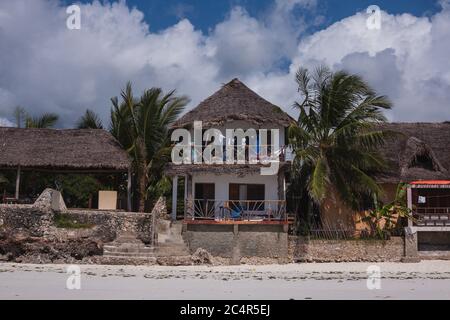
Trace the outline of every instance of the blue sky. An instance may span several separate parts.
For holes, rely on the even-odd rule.
[[[0,1],[0,125],[11,125],[13,108],[19,104],[35,116],[49,111],[60,114],[60,127],[71,127],[87,108],[94,110],[107,122],[110,114],[110,98],[119,95],[127,81],[131,81],[137,95],[147,88],[159,87],[166,91],[176,89],[178,94],[188,96],[191,101],[186,110],[191,109],[236,76],[254,91],[294,116],[292,104],[300,99],[295,82],[295,74],[299,67],[313,68],[322,63],[334,70],[342,70],[361,75],[379,94],[386,95],[393,101],[394,109],[386,114],[391,121],[450,121],[450,0],[193,0],[189,1],[171,0],[82,1],[72,0],[24,0]],[[81,30],[67,29],[67,7],[74,3],[80,4]],[[367,24],[369,16],[366,11],[369,5],[378,5],[381,10],[381,24],[379,29],[371,30]]]
[[[273,8],[274,0],[189,0],[185,1],[175,0],[126,0],[127,4],[131,7],[136,7],[145,14],[145,20],[149,24],[152,31],[157,31],[162,30],[174,24],[182,18],[188,18],[194,26],[206,32],[224,19],[229,13],[232,8],[238,5],[246,9],[251,16],[257,17],[265,14]],[[393,14],[410,13],[416,16],[431,15],[439,11],[438,1],[432,0],[384,0],[380,1],[368,0],[320,0],[318,6],[314,13],[325,17],[324,23],[317,28],[311,28],[311,31],[326,27],[335,22],[352,15],[359,11],[364,11],[369,5],[378,5],[381,9]],[[66,0],[66,4],[74,2]],[[84,0],[80,2],[92,2],[88,0]]]

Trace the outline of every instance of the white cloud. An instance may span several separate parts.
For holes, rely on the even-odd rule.
[[[430,18],[424,17],[416,17],[409,14],[393,15],[382,12],[382,25],[381,30],[368,30],[365,23],[366,15],[362,13],[349,17],[303,40],[298,47],[298,55],[293,65],[311,66],[321,62],[327,63],[337,69],[343,68],[347,70],[361,74],[382,94],[388,94],[394,103],[394,110],[389,114],[391,119],[397,121],[435,121],[450,120],[450,66],[447,61],[450,54],[450,12],[445,10]]]
[[[430,18],[408,15],[390,15],[383,12],[382,29],[378,31],[367,30],[363,12],[340,21],[321,31],[305,37],[304,32],[307,26],[302,15],[314,11],[316,0],[276,0],[269,11],[257,18],[250,16],[242,7],[234,7],[226,18],[207,33],[197,30],[187,18],[158,33],[152,32],[144,21],[143,13],[136,9],[129,9],[124,1],[112,4],[96,2],[81,6],[81,30],[67,30],[65,8],[56,0],[0,1],[0,118],[10,117],[14,105],[22,105],[32,113],[56,112],[61,115],[63,126],[71,126],[87,107],[94,109],[106,120],[109,115],[111,97],[119,94],[126,81],[132,80],[136,93],[153,86],[160,86],[166,90],[177,88],[179,94],[188,94],[192,100],[190,109],[236,75],[263,96],[292,113],[290,107],[297,96],[294,80],[294,74],[298,66],[312,66],[323,61],[335,68],[343,68],[360,73],[382,94],[388,94],[395,103],[395,109],[390,115],[394,120],[450,120],[450,67],[447,60],[450,55],[450,14],[445,5],[447,1],[442,1],[442,11]],[[279,66],[287,62],[291,64],[288,72]]]
[[[0,127],[12,127],[15,125],[12,122],[5,118],[1,118],[0,116]]]

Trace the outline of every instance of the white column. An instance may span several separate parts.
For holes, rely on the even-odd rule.
[[[408,186],[407,189],[407,206],[411,211],[412,214],[412,190],[410,186]],[[408,226],[411,227],[413,226],[413,223],[411,219],[408,219]]]
[[[172,199],[172,220],[176,220],[177,212],[177,198],[178,180],[178,176],[174,176],[172,186],[173,186]]]
[[[20,164],[17,169],[16,182],[15,194],[15,198],[18,200],[19,199],[20,185],[20,183],[21,169]]]

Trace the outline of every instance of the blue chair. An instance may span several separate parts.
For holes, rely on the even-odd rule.
[[[243,209],[240,203],[233,203],[231,211],[231,218],[234,219],[240,219],[242,217]]]

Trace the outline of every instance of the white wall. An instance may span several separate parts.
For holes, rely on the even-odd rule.
[[[192,183],[193,197],[195,194],[195,183],[215,183],[215,198],[218,200],[229,200],[229,183],[250,184],[265,184],[265,200],[278,200],[278,184],[277,175],[261,175],[258,173],[251,175],[247,175],[243,177],[239,177],[235,175],[229,174],[223,174],[219,175],[211,174],[197,174],[193,175],[192,179]]]

